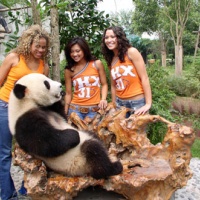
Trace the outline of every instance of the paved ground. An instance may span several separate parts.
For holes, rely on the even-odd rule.
[[[196,158],[192,158],[190,163],[190,167],[193,172],[193,177],[188,181],[187,186],[184,187],[176,191],[174,196],[174,200],[200,200],[200,159]]]
[[[171,200],[200,200],[200,159],[196,158],[192,158],[190,163],[190,167],[193,172],[193,177],[188,181],[187,186],[184,187],[176,191]],[[112,192],[108,192],[100,188],[96,187],[91,187],[81,192],[80,193],[74,200],[124,200],[126,199],[122,196],[118,194]],[[12,174],[16,188],[17,190],[21,186],[21,182],[23,178],[23,173],[18,166],[12,166]]]

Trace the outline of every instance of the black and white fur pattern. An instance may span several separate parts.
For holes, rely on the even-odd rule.
[[[16,138],[16,140],[21,148],[28,153],[33,155],[43,160],[46,165],[51,169],[57,172],[71,176],[77,176],[90,175],[96,179],[105,178],[109,176],[120,174],[123,169],[120,161],[112,162],[109,157],[106,149],[103,144],[94,134],[78,130],[68,124],[65,119],[64,107],[61,102],[62,94],[62,88],[61,84],[48,78],[40,74],[34,73],[25,76],[16,82],[15,86],[10,96],[9,105],[9,125],[11,132]]]

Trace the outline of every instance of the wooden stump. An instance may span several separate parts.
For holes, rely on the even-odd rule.
[[[53,200],[71,200],[82,190],[90,186],[100,186],[108,191],[113,191],[122,195],[129,200],[150,200],[155,199],[164,200],[168,200],[176,190],[186,185],[192,174],[189,165],[191,157],[190,149],[195,139],[195,132],[189,127],[170,122],[157,115],[149,115],[137,116],[133,114],[129,118],[125,118],[126,112],[129,110],[123,107],[118,111],[111,103],[109,105],[104,113],[98,113],[95,119],[83,121],[74,113],[71,114],[69,122],[75,125],[80,129],[94,131],[105,144],[111,157],[116,157],[121,160],[123,167],[123,172],[119,175],[113,176],[108,179],[95,180],[91,177],[86,176],[82,177],[68,177],[48,170],[42,161],[34,158],[24,152],[16,145],[14,153],[15,161],[24,171],[24,179],[28,194],[32,199]],[[164,139],[161,143],[154,145],[148,139],[146,133],[146,128],[149,123],[159,122],[167,124],[168,130],[165,135]]]

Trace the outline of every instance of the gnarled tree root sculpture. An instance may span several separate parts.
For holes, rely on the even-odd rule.
[[[192,173],[189,167],[189,163],[191,158],[191,154],[190,149],[194,141],[195,137],[194,131],[190,128],[182,125],[170,122],[157,115],[149,115],[137,116],[133,114],[129,118],[125,118],[127,109],[123,107],[118,111],[111,103],[109,105],[104,113],[98,113],[94,120],[85,122],[83,121],[74,113],[70,116],[69,122],[75,124],[79,129],[95,131],[104,142],[108,150],[111,157],[116,157],[121,160],[123,167],[123,173],[119,175],[111,177],[105,180],[96,180],[91,177],[86,176],[82,177],[69,177],[49,171],[41,161],[25,153],[16,145],[14,153],[15,163],[21,167],[24,171],[24,179],[28,194],[33,200],[37,199],[48,200],[71,200],[82,190],[90,186],[100,186],[108,191],[113,191],[122,195],[129,200],[169,200],[174,191],[186,185],[187,181],[191,178]],[[148,139],[146,133],[146,128],[149,123],[153,123],[159,121],[165,123],[169,127],[162,143],[154,145]]]

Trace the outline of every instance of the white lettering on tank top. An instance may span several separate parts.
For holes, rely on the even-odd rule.
[[[129,65],[131,66],[126,66],[120,65],[122,66],[119,66],[111,70],[111,74],[114,81],[115,79],[116,83],[116,88],[119,90],[124,90],[127,85],[127,80],[124,79],[124,77],[128,76],[128,75],[132,77],[133,77],[137,76],[132,72],[133,66]],[[123,76],[123,80],[122,78]]]
[[[135,77],[135,74],[132,72],[133,66],[125,66],[121,65],[123,66],[119,66],[111,70],[111,72],[113,79],[114,80],[119,77],[123,76],[127,76],[129,75],[133,77]]]
[[[95,86],[100,87],[100,84],[99,77],[95,76],[86,76],[78,78],[74,80],[73,81],[73,86],[76,87],[79,92],[78,95],[81,98],[90,98],[91,96],[91,90],[90,86]]]

